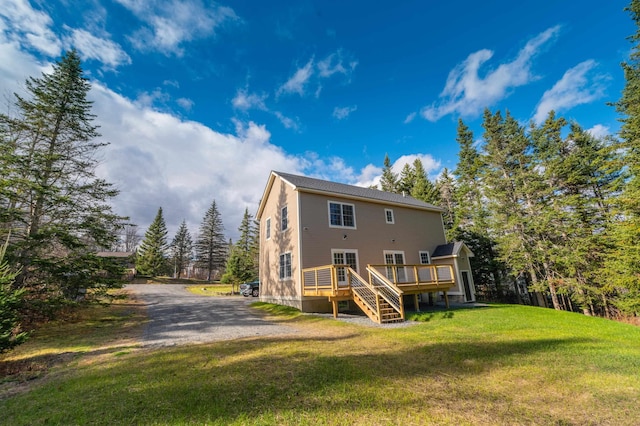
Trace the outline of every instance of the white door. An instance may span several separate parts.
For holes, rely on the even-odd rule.
[[[396,266],[392,267],[387,267],[386,270],[388,279],[393,282],[396,283],[406,282],[406,272],[404,267],[399,267]],[[405,264],[403,251],[384,251],[385,264],[390,265],[403,265]]]
[[[354,271],[358,272],[357,250],[332,250],[332,261],[334,265],[347,265],[351,267]],[[342,267],[338,267],[337,272],[338,286],[344,286],[348,285],[347,278],[346,268]]]

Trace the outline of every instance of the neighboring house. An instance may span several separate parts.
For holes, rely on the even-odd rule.
[[[375,322],[390,322],[404,319],[404,303],[412,303],[417,311],[419,295],[442,293],[447,305],[450,298],[460,302],[475,301],[475,295],[469,259],[474,254],[461,242],[447,244],[442,219],[442,209],[404,195],[326,181],[274,171],[270,175],[256,216],[260,223],[260,297],[262,301],[292,306],[307,312],[333,312],[336,317],[341,304],[356,305]]]

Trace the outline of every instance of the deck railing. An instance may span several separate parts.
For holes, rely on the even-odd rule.
[[[351,286],[351,290],[363,301],[370,310],[372,312],[376,313],[379,323],[380,314],[378,300],[378,295],[375,289],[358,274],[352,269],[348,268],[349,281]]]
[[[381,265],[368,265],[368,267],[377,272],[377,274],[388,279],[391,283],[400,288],[404,286],[423,286],[427,287],[437,285],[453,284],[455,281],[452,265],[400,265],[385,264]]]
[[[337,273],[335,265],[327,265],[313,268],[307,268],[303,270],[303,292],[308,295],[314,293],[318,295],[336,291],[338,286],[337,279]]]

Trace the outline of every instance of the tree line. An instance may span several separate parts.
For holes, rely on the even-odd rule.
[[[222,219],[214,200],[202,219],[197,237],[194,241],[184,219],[170,243],[167,238],[167,230],[161,206],[136,252],[136,268],[140,274],[153,276],[170,275],[180,279],[184,271],[194,271],[197,277],[210,281],[218,279],[226,283],[237,284],[258,279],[259,226],[246,208],[239,228],[240,236],[236,243],[226,240]]]
[[[386,155],[380,185],[383,190],[408,193],[414,197],[444,208],[443,219],[448,240],[463,240],[476,255],[471,260],[479,295],[485,299],[537,304],[611,318],[640,315],[640,89],[640,0],[633,0],[628,8],[637,29],[631,39],[634,44],[629,60],[622,64],[626,80],[621,99],[613,105],[620,114],[621,128],[618,136],[599,137],[588,132],[577,123],[550,112],[544,122],[522,125],[508,112],[485,110],[482,123],[483,133],[478,141],[463,120],[459,120],[456,139],[460,149],[458,163],[454,171],[445,169],[434,183],[429,182],[420,161],[405,165],[399,176],[392,171],[390,159]]]

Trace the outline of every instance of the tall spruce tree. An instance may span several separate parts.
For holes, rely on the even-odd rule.
[[[215,200],[214,199],[203,219],[195,245],[196,261],[198,267],[204,269],[207,275],[207,281],[211,281],[213,274],[216,270],[222,270],[225,264],[228,253],[228,246],[223,232],[224,228]]]
[[[478,290],[482,292],[482,296],[489,300],[506,301],[501,278],[505,273],[503,264],[498,260],[494,241],[490,234],[487,221],[488,213],[483,198],[481,177],[482,165],[482,157],[474,145],[473,133],[460,118],[458,123],[456,140],[460,148],[457,166],[453,173],[456,177],[456,202],[457,210],[454,216],[455,220],[450,235],[451,239],[464,241],[474,254],[470,260],[474,273],[474,281]]]
[[[621,98],[615,105],[618,112],[622,115],[620,135],[628,177],[621,194],[614,201],[614,212],[620,219],[616,226],[609,231],[609,237],[616,243],[608,252],[605,259],[605,276],[609,283],[618,290],[619,295],[615,305],[626,314],[640,316],[640,0],[632,0],[627,9],[636,27],[636,31],[629,38],[633,44],[629,59],[622,64],[626,82]]]
[[[79,55],[73,50],[63,54],[60,60],[52,66],[52,72],[37,78],[31,77],[24,83],[28,96],[15,95],[15,115],[0,114],[0,165],[3,175],[0,184],[0,233],[11,231],[12,237],[7,254],[8,259],[20,272],[13,286],[28,288],[46,298],[57,297],[75,298],[80,288],[108,286],[114,283],[104,279],[101,269],[106,264],[95,257],[94,252],[112,247],[117,239],[117,229],[123,225],[123,219],[112,212],[109,202],[118,192],[108,183],[96,177],[96,151],[108,144],[97,140],[99,136],[87,95],[91,85],[83,75]]]
[[[179,279],[181,276],[182,270],[189,266],[193,255],[193,242],[185,221],[183,220],[170,245],[174,270],[174,276]]]
[[[165,220],[164,220],[162,207],[160,207],[153,221],[149,227],[139,248],[136,264],[137,269],[141,274],[153,276],[161,275],[166,273],[168,269],[167,264],[167,251],[168,247],[167,240],[167,230]]]
[[[398,193],[398,178],[397,174],[393,172],[391,162],[387,153],[385,155],[382,174],[380,182],[381,189],[384,191]]]
[[[436,187],[428,178],[422,162],[419,158],[416,158],[413,163],[413,175],[414,181],[409,193],[412,197],[430,204],[438,205],[441,201],[438,190]]]

